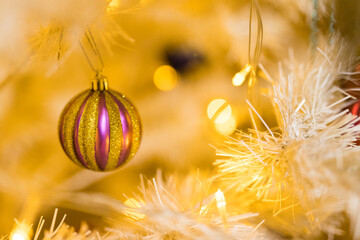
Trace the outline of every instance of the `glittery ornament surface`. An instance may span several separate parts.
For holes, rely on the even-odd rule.
[[[122,165],[134,156],[139,147],[141,136],[141,128],[139,116],[133,105],[121,94],[114,91],[100,90],[88,90],[74,97],[65,107],[60,118],[59,127],[59,133],[61,144],[66,154],[77,164],[86,168],[97,171],[110,171]]]
[[[128,111],[129,112],[133,127],[132,141],[132,145],[130,153],[130,159],[134,156],[138,149],[140,144],[141,136],[141,128],[140,119],[138,114],[136,110],[130,101],[123,95],[119,93],[112,91],[111,91],[125,106]]]
[[[64,115],[64,118],[62,122],[60,122],[59,127],[61,131],[60,134],[60,140],[62,135],[63,137],[62,144],[64,150],[69,157],[71,159],[76,163],[82,165],[80,164],[83,164],[78,161],[77,160],[73,138],[75,130],[75,124],[78,111],[81,106],[83,102],[88,96],[91,93],[89,91],[82,93],[75,97],[74,96],[74,101],[69,107],[69,108],[64,110],[62,114]]]

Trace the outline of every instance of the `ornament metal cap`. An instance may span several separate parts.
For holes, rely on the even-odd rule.
[[[97,72],[95,78],[92,82],[92,90],[95,91],[99,90],[101,91],[110,89],[108,87],[108,82],[107,77],[101,74],[101,72]]]

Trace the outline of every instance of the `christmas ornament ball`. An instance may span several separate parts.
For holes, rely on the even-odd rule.
[[[139,148],[141,136],[141,125],[139,116],[135,108],[129,100],[123,95],[115,91],[104,88],[93,87],[93,89],[87,90],[77,95],[65,106],[60,117],[58,130],[61,144],[63,149],[69,158],[77,164],[88,169],[96,171],[108,171],[113,170],[121,166],[133,157]]]

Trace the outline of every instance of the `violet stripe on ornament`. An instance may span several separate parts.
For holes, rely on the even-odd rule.
[[[102,92],[101,91],[100,96],[98,108],[98,119],[96,136],[95,151],[95,156],[97,164],[101,170],[105,170],[106,166],[108,162],[108,156],[110,148],[110,125],[109,118],[106,106],[106,102],[104,93]]]

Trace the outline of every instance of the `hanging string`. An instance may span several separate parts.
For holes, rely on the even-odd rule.
[[[336,22],[335,17],[335,1],[333,0],[331,2],[331,8],[330,12],[331,10],[330,19],[329,29],[330,35],[330,44],[333,44],[334,42],[335,25]]]
[[[252,0],[251,5],[251,9],[249,25],[249,61],[255,69],[257,68],[259,61],[261,53],[263,41],[263,25],[261,16],[259,8],[258,0]],[[257,26],[256,43],[254,53],[254,55],[251,59],[251,53],[250,55],[251,49],[251,41],[252,37],[251,33],[252,25],[252,15],[253,9],[255,6],[255,10],[257,22]]]
[[[330,33],[334,33],[335,31],[335,21],[336,23],[335,16],[335,1],[333,0],[331,2],[331,9],[330,22],[329,29]]]
[[[318,7],[319,3],[318,0],[313,0],[313,10],[312,14],[311,31],[311,42],[313,51],[317,50],[318,44],[318,31],[319,33],[318,26]],[[335,16],[335,1],[333,0],[331,1],[330,10],[330,14],[329,29],[330,41],[329,39],[330,44],[333,44],[334,38],[333,40],[335,29],[335,25],[336,21]]]
[[[95,78],[92,82],[92,89],[95,91],[99,89],[100,90],[108,90],[108,83],[107,79],[102,73],[104,69],[104,63],[98,47],[96,43],[95,39],[90,29],[89,29],[85,32],[85,36],[88,47],[90,48],[93,56],[93,62],[83,44],[79,40],[79,44],[89,65],[91,68],[95,73]],[[97,62],[96,64],[94,63]]]
[[[60,31],[59,45],[58,52],[58,57],[57,55],[58,62],[60,60],[62,51],[63,39],[64,31],[62,28]]]
[[[263,24],[260,12],[258,0],[251,0],[250,10],[249,27],[248,55],[248,64],[239,72],[235,74],[232,81],[234,86],[238,86],[242,85],[245,80],[249,78],[248,86],[251,87],[255,84],[256,78],[256,70],[258,66],[262,48],[263,40]],[[252,42],[253,38],[252,34],[253,14],[255,12],[257,22],[256,41],[253,55],[251,54],[252,50]]]
[[[319,3],[318,0],[313,0],[313,6],[312,4],[313,10],[312,14],[311,31],[311,37],[310,35],[312,47],[313,52],[315,52],[318,46],[318,31],[319,33],[318,26],[318,18],[319,20],[318,13],[318,7]],[[331,0],[330,11],[329,30],[329,43],[333,45],[334,40],[335,26],[336,21],[335,16],[335,1]]]
[[[251,38],[252,32],[252,24],[253,6],[253,2],[252,0],[250,7],[249,25],[248,28],[249,26],[249,31],[248,48],[248,60],[250,64],[252,62],[250,62],[251,60],[251,44],[252,36]]]
[[[318,0],[313,0],[313,10],[312,15],[311,30],[311,34],[310,38],[312,44],[312,48],[314,52],[315,51],[318,45],[318,41],[317,37],[318,31],[318,24],[317,26],[318,20]]]
[[[79,40],[79,44],[89,65],[94,72],[98,75],[99,73],[100,75],[104,68],[104,62],[97,45],[92,33],[90,29],[88,29],[85,33],[85,37],[94,57],[93,57],[97,63],[96,65],[94,64],[89,55],[85,49],[84,45]]]

